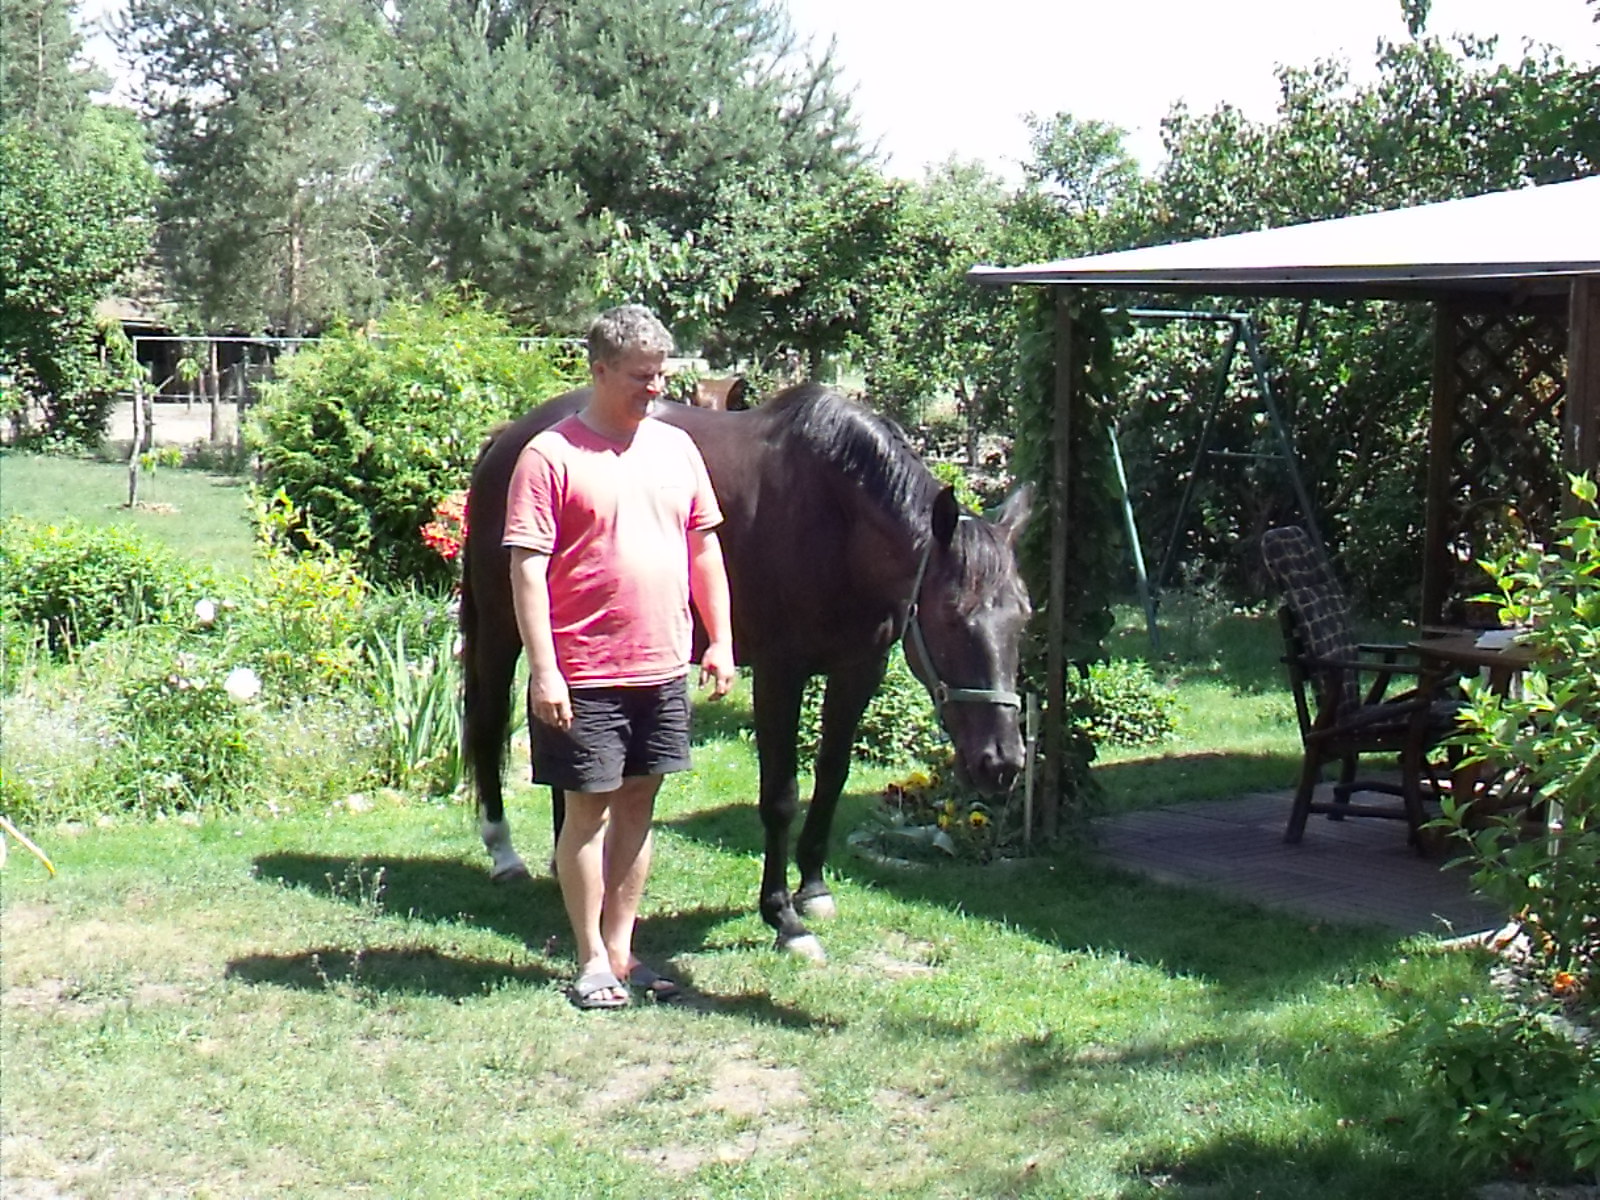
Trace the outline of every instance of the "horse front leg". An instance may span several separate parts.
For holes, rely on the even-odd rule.
[[[753,681],[753,706],[757,740],[760,782],[759,810],[764,832],[764,861],[759,903],[762,918],[776,931],[776,947],[823,962],[825,956],[819,941],[804,925],[794,907],[787,880],[790,827],[798,810],[797,758],[797,728],[806,675],[796,667],[756,666]]]
[[[794,897],[797,909],[805,918],[824,919],[834,916],[836,904],[823,876],[833,821],[848,775],[854,739],[863,713],[882,682],[887,656],[839,670],[829,675],[823,704],[821,736],[815,765],[813,794],[797,845],[796,859],[800,874],[800,886]]]

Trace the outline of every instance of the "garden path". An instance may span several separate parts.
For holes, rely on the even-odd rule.
[[[1399,931],[1455,938],[1496,930],[1505,923],[1505,913],[1473,892],[1466,869],[1444,867],[1455,855],[1449,848],[1421,857],[1408,846],[1401,822],[1369,819],[1332,820],[1313,816],[1299,845],[1286,844],[1282,837],[1293,798],[1288,792],[1271,792],[1222,801],[1194,802],[1100,818],[1093,823],[1100,851],[1115,864],[1161,882],[1199,887],[1262,905],[1327,920],[1382,925]]]

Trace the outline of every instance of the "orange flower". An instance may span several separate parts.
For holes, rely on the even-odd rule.
[[[1579,979],[1568,971],[1556,971],[1551,980],[1551,990],[1557,996],[1565,997],[1574,993],[1578,990]]]
[[[461,552],[468,531],[467,494],[461,490],[445,495],[435,506],[435,519],[422,526],[420,532],[423,542],[447,561],[453,561]]]

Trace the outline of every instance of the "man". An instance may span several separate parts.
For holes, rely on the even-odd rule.
[[[703,461],[687,434],[649,415],[664,387],[664,365],[672,337],[651,312],[638,305],[601,313],[588,334],[591,394],[583,410],[534,437],[524,449],[510,483],[504,542],[510,548],[513,601],[530,668],[534,779],[566,792],[566,817],[554,851],[557,875],[577,945],[578,973],[572,999],[581,1008],[615,1008],[628,1003],[627,981],[657,999],[669,998],[677,988],[633,956],[631,939],[651,862],[653,805],[664,774],[689,767],[687,676],[692,633],[691,598],[710,636],[700,674],[718,699],[733,685],[734,669],[727,579],[715,528],[722,519]]]

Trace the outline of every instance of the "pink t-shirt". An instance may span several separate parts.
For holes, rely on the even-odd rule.
[[[553,633],[558,664],[569,686],[643,686],[671,681],[687,672],[691,650],[688,531],[714,529],[723,519],[699,451],[685,432],[654,419],[645,419],[627,444],[611,441],[574,415],[535,436],[522,451],[509,486],[504,544],[550,555],[548,575]]]

